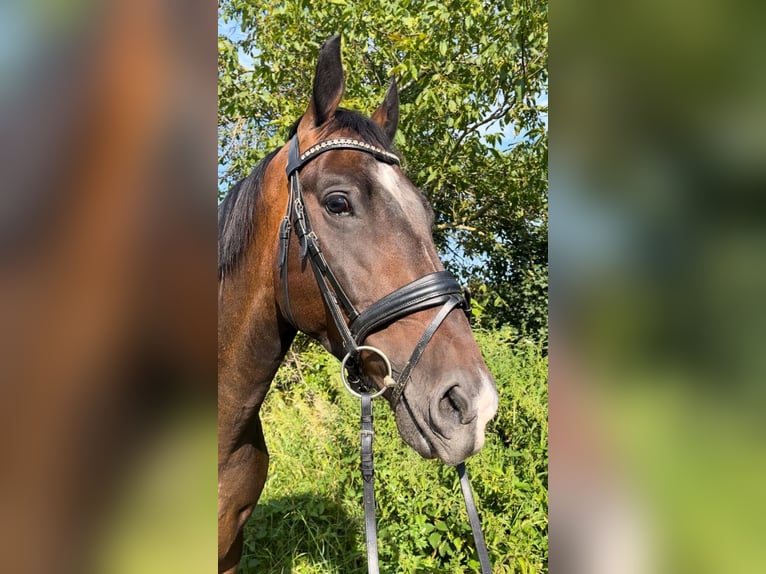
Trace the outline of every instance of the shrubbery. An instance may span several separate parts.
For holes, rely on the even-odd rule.
[[[261,414],[271,457],[269,479],[247,529],[241,570],[246,573],[366,573],[361,480],[359,473],[358,430],[359,404],[341,387],[337,361],[319,347],[303,341],[278,374]],[[495,573],[547,572],[547,436],[547,361],[538,345],[517,340],[508,329],[476,333],[486,361],[497,382],[500,399],[499,413],[489,426],[485,448],[467,463]],[[473,542],[455,470],[437,461],[424,461],[399,439],[393,416],[386,403],[375,401],[375,450],[379,548],[381,572],[466,572],[479,571]]]

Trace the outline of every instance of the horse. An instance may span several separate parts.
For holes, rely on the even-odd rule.
[[[454,278],[443,268],[431,234],[435,214],[425,197],[404,174],[392,147],[399,120],[399,94],[393,79],[381,104],[370,117],[340,106],[345,87],[339,36],[331,37],[320,47],[308,109],[292,127],[289,141],[259,162],[249,176],[234,186],[220,204],[218,218],[218,495],[219,572],[235,572],[241,556],[244,526],[259,498],[266,480],[269,458],[259,414],[271,382],[298,330],[317,340],[344,365],[343,376],[389,400],[401,438],[424,458],[438,458],[448,465],[457,465],[483,448],[485,427],[497,411],[498,397],[493,378],[486,367],[464,311],[470,306]]]

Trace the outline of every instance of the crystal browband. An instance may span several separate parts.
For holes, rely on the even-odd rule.
[[[288,167],[288,174],[304,165],[316,156],[327,151],[342,149],[347,149],[360,151],[368,153],[372,155],[377,159],[386,163],[400,165],[400,159],[395,154],[373,145],[362,141],[350,138],[334,138],[325,140],[310,147],[299,156],[298,161],[292,161]]]

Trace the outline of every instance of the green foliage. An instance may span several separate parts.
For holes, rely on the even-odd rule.
[[[436,212],[435,240],[448,266],[464,280],[470,278],[489,289],[484,308],[493,323],[514,325],[519,332],[541,339],[547,338],[547,2],[540,0],[476,0],[446,1],[422,0],[334,0],[322,3],[299,0],[281,3],[241,0],[221,0],[218,11],[226,33],[219,38],[219,188],[226,189],[249,172],[258,159],[285,142],[288,128],[307,108],[318,47],[330,35],[341,32],[347,84],[344,106],[369,113],[380,104],[391,76],[400,86],[401,120],[396,144],[405,159],[404,170],[431,202]]]
[[[338,373],[338,363],[321,348],[303,341],[301,354],[293,354],[280,372],[261,412],[271,458],[270,473],[263,495],[246,528],[245,550],[241,564],[243,573],[366,573],[362,501],[362,485],[359,473],[358,401],[343,390]],[[509,328],[476,334],[501,396],[498,416],[488,425],[486,447],[467,463],[495,573],[547,573],[547,360],[541,356],[539,345],[512,342]],[[375,451],[379,549],[382,572],[429,573],[477,572],[479,568],[455,470],[437,461],[424,461],[400,440],[389,406],[375,401]]]

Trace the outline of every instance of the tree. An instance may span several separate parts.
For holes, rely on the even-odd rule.
[[[510,323],[522,334],[547,337],[547,3],[539,0],[507,0],[501,3],[478,0],[444,1],[331,0],[327,4],[298,0],[280,3],[242,0],[220,0],[219,15],[225,29],[219,36],[219,188],[226,189],[247,174],[261,157],[285,142],[288,128],[306,109],[318,46],[330,35],[341,32],[347,85],[344,106],[369,113],[381,102],[390,78],[395,77],[400,87],[401,119],[396,145],[404,157],[404,170],[430,200],[436,213],[435,238],[447,266],[475,289],[481,320],[488,324]]]

